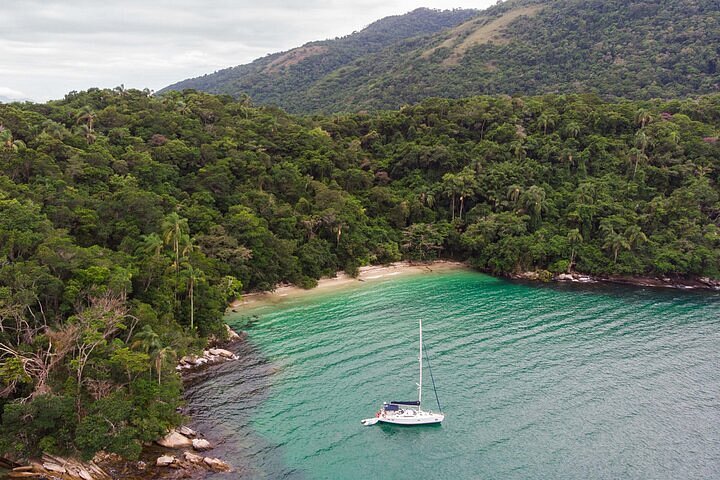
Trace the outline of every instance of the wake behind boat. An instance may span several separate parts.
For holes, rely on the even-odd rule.
[[[382,407],[376,414],[375,418],[365,419],[360,422],[366,426],[374,425],[379,422],[403,425],[421,425],[441,423],[444,419],[437,392],[428,356],[428,368],[430,373],[437,402],[440,413],[434,413],[430,411],[421,410],[422,394],[423,370],[423,350],[422,327],[422,319],[419,322],[420,337],[419,346],[419,364],[420,368],[418,388],[418,401],[398,401],[384,402]]]

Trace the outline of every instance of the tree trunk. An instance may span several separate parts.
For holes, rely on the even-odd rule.
[[[190,288],[189,290],[191,307],[190,314],[190,322],[191,330],[195,329],[194,328],[194,279],[191,275],[190,284]]]

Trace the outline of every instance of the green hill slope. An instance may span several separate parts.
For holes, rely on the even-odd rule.
[[[248,64],[222,70],[212,74],[179,82],[164,90],[179,90],[190,88],[213,93],[225,93],[237,96],[247,94],[261,103],[274,103],[295,111],[304,110],[308,104],[308,93],[312,86],[337,70],[361,58],[381,51],[405,39],[434,33],[461,24],[480,13],[476,10],[459,9],[442,11],[420,8],[404,15],[387,17],[373,23],[361,31],[337,39],[313,42],[291,50],[266,56]]]
[[[480,12],[461,10],[446,12],[419,10],[404,16],[382,19],[361,32],[340,39],[311,43],[291,51],[266,57],[249,64],[178,83],[167,88],[178,90],[188,88],[237,96],[246,94],[259,104],[273,103],[294,112],[347,111],[396,107],[432,96],[455,97],[483,94],[595,93],[607,98],[663,98],[710,93],[720,90],[720,72],[718,68],[720,49],[720,11],[717,0],[663,0],[654,2],[633,0],[561,0],[557,1],[511,0]]]

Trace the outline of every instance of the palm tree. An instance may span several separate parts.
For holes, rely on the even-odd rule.
[[[642,153],[646,153],[645,152],[650,143],[650,139],[647,135],[644,130],[641,130],[636,133],[635,140],[636,147],[639,148]]]
[[[625,234],[624,234],[627,240],[629,245],[629,249],[634,249],[648,241],[647,237],[639,226],[633,225],[626,229]]]
[[[522,193],[522,187],[516,184],[514,184],[507,188],[507,198],[513,206],[516,206],[520,197]]]
[[[459,185],[460,202],[459,217],[461,220],[464,207],[464,203],[465,199],[474,197],[477,187],[477,181],[475,177],[475,171],[468,167],[466,167],[457,177]]]
[[[525,209],[530,215],[532,220],[532,224],[535,225],[541,220],[543,211],[547,209],[545,190],[538,186],[532,185],[523,195],[523,204]]]
[[[154,331],[150,325],[145,325],[140,331],[135,334],[134,339],[136,340],[131,344],[132,348],[139,349],[145,353],[150,354],[162,348],[162,343],[158,334],[154,332]]]
[[[172,246],[175,257],[175,265],[176,272],[179,272],[181,248],[181,241],[183,240],[183,236],[188,229],[187,219],[180,217],[177,212],[173,212],[165,218],[162,224],[163,238],[164,244]]]
[[[176,283],[175,284],[175,295],[176,309],[178,305],[178,292],[180,265],[181,243],[183,240],[183,236],[188,229],[187,219],[181,218],[176,212],[172,212],[164,220],[161,227],[163,234],[163,240],[166,245],[171,245],[175,256],[174,263]]]
[[[646,109],[639,109],[636,114],[636,119],[638,124],[643,128],[649,123],[651,122],[653,118],[650,112]]]
[[[538,118],[538,123],[543,127],[543,131],[544,135],[547,135],[547,129],[555,126],[556,120],[555,115],[551,113],[547,112],[543,112]]]
[[[568,136],[572,138],[577,138],[581,131],[581,126],[578,122],[574,121],[571,121],[567,123],[565,127],[565,131]]]
[[[455,217],[455,205],[457,196],[461,190],[461,186],[457,175],[451,173],[447,173],[442,177],[443,183],[443,193],[447,196],[451,198],[452,221],[454,221]]]
[[[567,148],[562,151],[560,158],[565,166],[568,174],[570,174],[573,166],[575,162],[575,153],[573,149]]]
[[[142,252],[146,254],[151,255],[156,258],[159,257],[161,252],[164,245],[163,239],[156,233],[151,233],[150,235],[141,235],[142,243],[139,248]]]
[[[642,150],[637,148],[630,149],[630,158],[634,160],[634,167],[633,174],[632,178],[634,179],[636,175],[639,163],[645,164],[648,160],[648,156]]]
[[[12,151],[16,151],[18,148],[17,144],[13,137],[12,132],[1,124],[0,125],[0,142],[5,150]]]
[[[97,117],[94,111],[90,107],[86,105],[81,109],[76,118],[76,124],[79,124],[83,123],[88,126],[89,131],[94,131],[93,126],[94,128],[94,123]]]
[[[86,141],[89,145],[94,143],[97,137],[96,136],[93,129],[87,124],[83,124],[80,126],[80,130],[83,136],[85,137]]]
[[[64,125],[62,125],[52,120],[48,119],[43,124],[43,131],[51,137],[61,141],[66,136],[68,132]]]
[[[195,309],[194,306],[194,291],[198,281],[203,278],[203,271],[194,268],[190,262],[186,262],[185,265],[184,275],[186,279],[188,291],[188,296],[190,300],[190,327],[191,331],[194,330]]]
[[[164,362],[168,357],[173,358],[176,356],[176,352],[172,348],[168,347],[165,347],[155,351],[154,355],[154,359],[155,367],[158,377],[158,384],[161,385],[161,377],[163,365]]]
[[[527,151],[525,146],[522,140],[515,140],[509,144],[509,146],[515,159],[520,160],[525,159]]]
[[[617,259],[620,249],[631,249],[630,245],[627,239],[623,235],[616,232],[611,226],[606,229],[605,241],[602,248],[609,250],[613,252],[614,259],[614,263],[617,263]]]
[[[576,250],[576,246],[583,242],[583,238],[578,228],[570,230],[567,236],[567,239],[571,246],[571,252],[570,261],[568,267],[568,273],[572,271],[575,261]]]
[[[432,209],[435,200],[434,195],[431,190],[427,192],[421,192],[419,198],[422,204],[427,206],[427,207]]]

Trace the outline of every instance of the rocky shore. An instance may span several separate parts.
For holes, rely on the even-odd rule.
[[[6,478],[13,479],[102,480],[121,479],[125,480],[172,479],[190,478],[199,479],[212,472],[233,472],[233,467],[222,459],[206,454],[212,450],[214,446],[198,432],[186,426],[181,426],[170,431],[152,445],[145,445],[140,461],[128,461],[117,455],[99,451],[90,462],[82,462],[76,459],[58,457],[46,454],[41,458],[23,465],[0,457],[0,467],[7,470]],[[201,354],[182,357],[176,367],[184,382],[193,382],[206,377],[211,366],[238,360],[238,355],[231,351],[233,345],[244,337],[227,326],[227,339],[210,338],[207,347]]]
[[[565,273],[554,275],[550,272],[541,270],[508,275],[509,278],[523,280],[548,282],[583,283],[607,283],[628,285],[659,288],[669,288],[687,290],[703,290],[720,291],[720,281],[706,277],[695,278],[675,277],[618,276],[596,276],[579,273]]]

